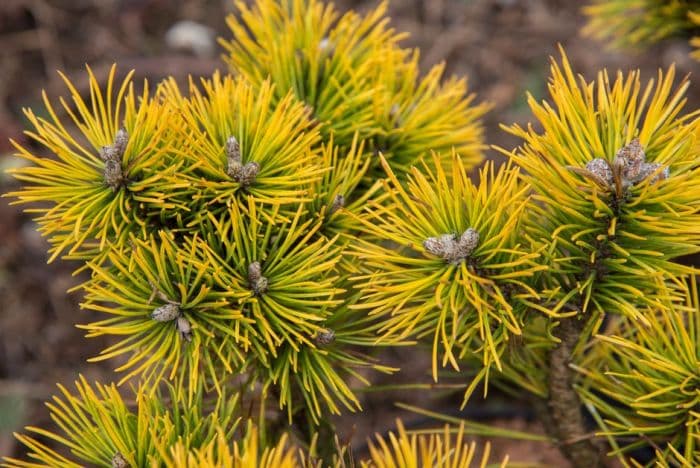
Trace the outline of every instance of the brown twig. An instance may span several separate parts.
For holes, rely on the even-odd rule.
[[[561,319],[559,324],[554,333],[561,341],[558,346],[551,351],[549,359],[548,398],[553,434],[559,441],[559,447],[561,451],[571,462],[575,468],[594,468],[604,466],[602,452],[599,447],[595,445],[587,428],[581,411],[582,403],[573,386],[574,382],[574,371],[570,366],[572,356],[580,335],[587,322],[577,316]]]

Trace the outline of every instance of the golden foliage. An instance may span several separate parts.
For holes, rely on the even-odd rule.
[[[690,33],[694,26],[690,15],[700,13],[700,3],[696,0],[594,0],[583,8],[583,12],[588,18],[588,22],[583,30],[584,34],[603,40],[608,40],[614,47],[632,47],[647,46],[669,37],[686,35]]]
[[[700,413],[696,410],[700,397],[700,304],[696,278],[692,277],[688,283],[684,302],[679,304],[667,304],[666,308],[651,308],[643,311],[648,323],[647,327],[628,320],[623,321],[607,334],[599,336],[591,355],[582,363],[580,370],[584,376],[582,392],[585,398],[605,419],[602,435],[614,437],[621,444],[612,454],[626,453],[640,447],[650,447],[656,450],[659,463],[685,460],[682,466],[693,466],[700,462]]]
[[[498,170],[490,163],[481,171],[479,184],[473,183],[459,157],[453,153],[450,170],[445,171],[438,157],[434,156],[434,171],[425,165],[422,172],[414,167],[405,188],[385,161],[384,166],[389,177],[385,183],[382,199],[368,203],[364,213],[358,218],[368,236],[359,237],[352,250],[361,273],[354,278],[364,300],[353,306],[381,319],[382,340],[403,339],[410,336],[433,337],[433,377],[437,378],[439,355],[443,364],[459,369],[458,359],[465,354],[479,353],[484,367],[479,376],[487,375],[491,364],[500,369],[500,356],[509,338],[521,334],[522,316],[539,297],[527,282],[543,267],[536,263],[538,252],[529,252],[524,248],[520,225],[529,201],[528,186],[518,182],[518,170],[509,165]],[[442,255],[429,243],[443,240],[455,243],[469,233],[475,236],[469,250],[452,257]]]
[[[699,251],[700,197],[697,137],[698,129],[697,113],[682,114],[688,82],[684,80],[674,89],[674,67],[642,87],[638,71],[625,77],[620,72],[612,83],[606,71],[600,72],[593,83],[576,76],[563,51],[561,65],[553,61],[549,89],[552,101],[539,103],[531,96],[527,100],[542,129],[515,125],[505,129],[523,139],[524,145],[512,152],[504,151],[523,171],[523,178],[535,191],[536,211],[529,219],[527,231],[531,238],[542,242],[551,268],[546,287],[558,301],[573,302],[581,312],[614,312],[644,321],[637,308],[639,304],[658,305],[668,291],[663,283],[692,270],[671,260]],[[632,177],[632,159],[625,156],[634,148],[635,156],[648,173]],[[613,169],[618,164],[630,164],[629,168]]]
[[[478,450],[475,442],[467,443],[464,439],[464,425],[460,425],[455,437],[449,426],[445,426],[442,432],[426,435],[408,434],[401,421],[397,420],[398,434],[389,433],[388,441],[380,436],[376,436],[376,441],[370,441],[370,458],[361,462],[362,468],[416,468],[423,467],[446,468],[459,468],[479,467],[484,468],[489,465],[490,447],[488,443],[483,447],[481,457],[477,456]],[[507,466],[508,461],[507,457],[498,466],[503,467]]]

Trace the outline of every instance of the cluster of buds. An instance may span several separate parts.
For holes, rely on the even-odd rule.
[[[651,183],[669,178],[669,168],[657,163],[646,163],[646,155],[638,139],[636,138],[627,145],[618,150],[611,164],[603,158],[596,158],[586,164],[585,169],[569,167],[573,171],[580,174],[596,183],[605,190],[614,191],[619,195],[633,185],[641,182],[651,177]]]
[[[458,238],[453,234],[446,234],[436,237],[430,237],[423,242],[424,248],[431,254],[441,257],[451,264],[455,265],[465,260],[472,253],[479,243],[479,235],[477,231],[470,227]]]
[[[161,299],[166,302],[166,303],[156,308],[151,314],[152,319],[158,322],[170,322],[175,321],[176,327],[182,339],[186,340],[188,342],[192,340],[192,330],[191,325],[180,309],[180,304],[169,299],[154,287],[154,294],[158,294]]]
[[[227,158],[227,173],[233,180],[237,182],[243,187],[248,187],[254,183],[260,170],[260,166],[257,162],[253,161],[243,164],[240,150],[240,146],[237,140],[233,135],[226,140],[225,151]]]
[[[268,279],[262,275],[261,266],[260,262],[256,261],[250,264],[248,268],[248,277],[250,288],[256,296],[260,296],[266,292],[268,288]]]
[[[124,185],[126,180],[122,170],[122,163],[124,154],[129,140],[129,136],[126,130],[123,128],[116,133],[114,143],[111,145],[103,146],[99,153],[99,157],[105,162],[103,174],[105,183],[115,192]]]

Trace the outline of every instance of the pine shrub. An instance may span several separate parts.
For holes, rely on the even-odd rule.
[[[88,274],[79,288],[89,322],[78,325],[90,336],[112,335],[111,345],[89,360],[114,362],[117,383],[90,383],[80,375],[73,391],[64,388],[47,404],[56,431],[30,427],[17,437],[27,450],[25,459],[5,458],[5,466],[174,466],[178,467],[479,466],[510,461],[492,459],[489,448],[465,441],[469,432],[490,433],[462,421],[428,433],[407,430],[399,419],[396,431],[368,441],[368,458],[355,460],[352,449],[336,436],[331,415],[362,411],[361,391],[369,389],[376,374],[400,371],[382,361],[381,347],[430,349],[432,378],[438,383],[447,373],[463,380],[463,405],[486,396],[493,385],[535,401],[549,437],[577,467],[605,466],[613,457],[625,466],[692,466],[700,463],[700,328],[696,270],[678,259],[700,251],[700,122],[697,111],[685,111],[687,79],[676,83],[673,66],[644,85],[638,71],[612,76],[602,70],[592,82],[574,72],[563,49],[551,65],[548,101],[527,100],[537,124],[502,126],[522,141],[517,148],[496,148],[509,159],[503,166],[483,161],[482,117],[490,105],[476,103],[463,78],[443,78],[444,64],[419,76],[417,51],[401,48],[402,35],[389,27],[384,3],[366,14],[342,13],[318,0],[258,1],[251,6],[237,2],[238,13],[229,18],[230,36],[220,39],[229,71],[181,86],[170,78],[139,93],[130,73],[120,82],[114,66],[103,84],[88,70],[90,93],[85,99],[64,75],[69,98],[55,102],[46,95],[41,113],[26,109],[31,145],[13,144],[28,165],[10,171],[24,185],[7,196],[33,214],[50,247],[49,262],[60,258]],[[588,8],[592,31],[634,30],[619,43],[645,43],[689,27],[685,2],[672,2],[648,14],[642,29],[632,17],[618,17],[616,8],[648,2],[600,2]],[[658,28],[664,14],[678,20]]]

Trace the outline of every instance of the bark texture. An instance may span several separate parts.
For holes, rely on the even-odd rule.
[[[550,393],[548,403],[554,435],[559,440],[559,447],[562,452],[571,462],[575,468],[595,468],[604,466],[602,450],[592,442],[591,432],[587,429],[581,409],[582,403],[573,386],[574,382],[574,372],[569,366],[575,346],[586,322],[576,317],[562,319],[559,326],[554,332],[561,341],[560,345],[551,351],[548,388]]]

